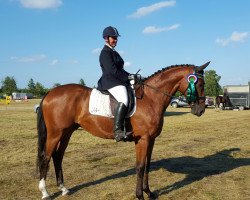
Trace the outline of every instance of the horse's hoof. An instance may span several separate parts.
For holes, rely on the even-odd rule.
[[[70,192],[67,188],[66,190],[62,191],[62,196],[65,196],[70,194]]]
[[[61,185],[60,183],[59,188],[62,192],[62,196],[65,196],[69,194],[70,192],[62,183]]]

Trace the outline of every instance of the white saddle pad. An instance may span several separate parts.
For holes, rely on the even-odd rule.
[[[105,116],[105,117],[114,118],[114,116],[112,112],[110,96],[102,94],[100,91],[94,88],[91,93],[90,95],[89,106],[89,112],[94,115]],[[127,114],[126,118],[130,117],[135,113],[136,109],[136,97],[135,100],[135,105],[131,112]]]

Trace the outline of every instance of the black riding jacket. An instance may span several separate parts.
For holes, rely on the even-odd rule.
[[[110,46],[105,45],[102,50],[99,59],[100,64],[102,71],[102,75],[98,82],[98,86],[97,89],[100,90],[107,90],[116,86],[121,85],[125,86],[129,85],[129,82],[128,77],[129,73],[124,70],[123,65],[124,67],[124,62],[120,55],[114,50],[109,47]]]

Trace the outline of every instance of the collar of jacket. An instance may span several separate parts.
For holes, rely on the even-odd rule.
[[[107,43],[105,45],[112,49],[114,51],[116,50]]]

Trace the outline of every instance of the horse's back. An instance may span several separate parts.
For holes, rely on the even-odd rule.
[[[52,98],[68,95],[69,96],[73,96],[75,97],[79,95],[82,96],[82,95],[86,96],[92,89],[88,87],[77,84],[68,84],[66,85],[62,85],[55,88],[48,92],[48,93],[46,97],[47,98],[53,97]]]
[[[76,117],[81,113],[88,107],[89,97],[92,89],[78,84],[69,84],[65,85],[59,86],[46,93],[48,94],[44,97],[43,104],[43,108],[44,116],[51,119],[57,124],[65,125],[68,126],[73,123],[74,123]]]

